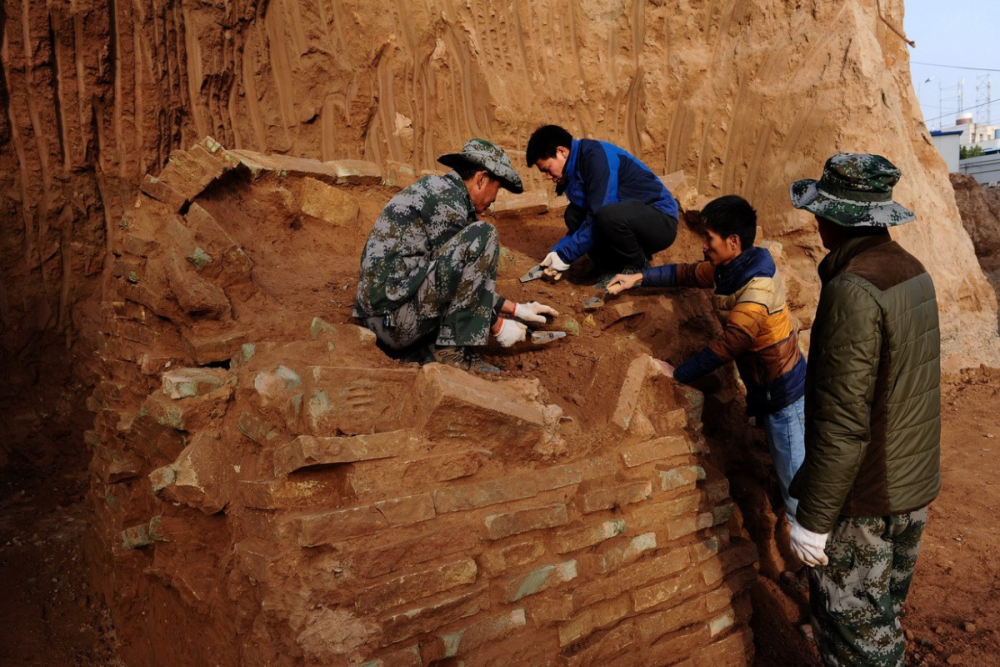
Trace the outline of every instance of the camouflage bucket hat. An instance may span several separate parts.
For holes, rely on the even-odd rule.
[[[892,201],[893,186],[900,180],[901,171],[882,156],[866,154],[839,154],[832,157],[826,162],[820,181],[808,179],[796,181],[790,188],[790,197],[794,208],[807,210],[819,216],[846,227],[890,227],[906,223],[915,219],[913,212]]]
[[[437,159],[440,163],[453,168],[460,165],[471,164],[482,167],[501,182],[503,187],[513,193],[518,194],[523,193],[523,185],[519,174],[512,166],[508,156],[503,149],[488,141],[480,139],[472,139],[467,142],[460,153],[454,153],[443,155]]]

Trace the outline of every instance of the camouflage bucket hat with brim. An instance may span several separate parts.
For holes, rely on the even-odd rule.
[[[517,195],[523,192],[523,186],[522,181],[518,173],[512,166],[508,156],[503,149],[488,141],[480,139],[472,139],[466,143],[461,152],[442,155],[438,160],[442,164],[453,168],[463,165],[470,164],[482,167],[501,182],[502,187]]]
[[[892,201],[892,190],[901,177],[901,171],[882,156],[866,154],[839,154],[832,157],[826,162],[820,181],[809,179],[795,181],[789,190],[793,207],[806,210],[845,227],[889,227],[907,223],[915,219],[915,213]]]

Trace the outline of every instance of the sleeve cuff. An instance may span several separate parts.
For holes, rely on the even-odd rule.
[[[498,319],[503,307],[507,300],[504,297],[497,295],[493,308],[492,312],[491,321],[491,325],[495,323],[497,319]]]
[[[723,362],[710,348],[706,348],[675,368],[673,376],[678,381],[684,384],[689,384],[701,378],[715,370],[721,366]]]
[[[642,270],[642,287],[672,287],[676,286],[676,265],[663,265],[665,266],[650,267]]]

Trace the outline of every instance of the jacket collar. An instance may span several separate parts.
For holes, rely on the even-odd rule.
[[[727,265],[716,267],[715,274],[716,294],[730,294],[753,278],[758,277],[773,277],[775,273],[775,265],[769,251],[758,246],[753,246],[744,251]]]
[[[580,143],[578,139],[573,139],[569,155],[564,166],[564,174],[571,175],[569,174],[575,175],[577,163],[579,155],[579,145]]]
[[[476,211],[467,188],[464,182],[456,171],[452,170],[445,174],[444,177],[452,181],[453,186],[461,193],[461,200],[466,209],[468,218],[473,219],[477,216]]]
[[[580,141],[577,139],[573,139],[571,145],[569,154],[563,168],[563,182],[556,186],[556,195],[561,197],[564,193],[570,201],[576,205],[580,206],[584,205],[581,183],[577,173],[577,166],[580,150]]]
[[[820,263],[818,267],[818,273],[822,283],[826,283],[841,273],[850,261],[857,256],[873,248],[892,242],[891,237],[887,234],[875,236],[853,238],[845,241],[839,246],[828,254]]]

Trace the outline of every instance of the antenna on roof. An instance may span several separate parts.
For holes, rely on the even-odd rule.
[[[976,84],[976,103],[979,108],[978,117],[981,124],[992,125],[991,107],[992,97],[992,75],[988,73],[977,77]]]

